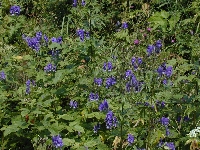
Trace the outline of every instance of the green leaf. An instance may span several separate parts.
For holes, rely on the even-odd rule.
[[[79,132],[84,133],[84,128],[79,125],[75,125],[74,128],[74,130]]]
[[[59,43],[53,42],[48,46],[48,48],[53,49],[62,49],[62,47]]]
[[[70,146],[74,144],[75,142],[75,140],[74,139],[64,138],[63,139],[63,144],[66,146]]]
[[[169,20],[169,25],[170,25],[169,29],[172,30],[176,27],[175,26],[179,20],[180,18],[180,13],[178,13],[176,14],[171,16],[171,18]]]
[[[65,120],[74,120],[75,119],[74,116],[72,116],[68,114],[63,114],[65,115],[59,115],[59,118],[61,118]]]

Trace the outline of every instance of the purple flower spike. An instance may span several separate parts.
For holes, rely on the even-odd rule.
[[[108,71],[111,71],[113,67],[112,62],[109,62],[107,63]]]
[[[48,65],[44,67],[44,71],[48,73],[49,72],[55,72],[56,70],[56,66],[50,63],[48,64],[46,64]]]
[[[11,6],[10,10],[10,14],[13,16],[14,15],[20,15],[20,6],[14,5],[15,6]]]
[[[77,0],[73,0],[73,7],[77,7]]]
[[[105,120],[106,124],[106,128],[109,129],[113,128],[111,127],[116,127],[117,125],[117,119],[114,115],[112,111],[109,111],[106,116]]]
[[[152,55],[153,51],[154,53],[155,47],[154,45],[148,45],[147,50],[147,54],[148,56]]]
[[[128,26],[127,22],[123,22],[122,24],[122,28],[125,29],[129,28],[128,27]]]
[[[116,79],[113,77],[109,77],[111,78],[107,78],[106,81],[106,88],[108,88],[115,84],[116,84]]]
[[[82,29],[77,29],[76,34],[77,32],[77,36],[79,36],[81,42],[85,41],[84,40],[84,32],[86,32]]]
[[[125,78],[127,78],[131,76],[132,76],[132,70],[127,70],[125,73]]]
[[[132,145],[134,141],[134,136],[132,134],[128,134],[128,136],[127,140],[129,143],[129,145]]]
[[[161,124],[165,126],[168,126],[169,124],[169,118],[165,117],[162,117],[160,120]]]
[[[101,86],[103,82],[104,81],[100,78],[96,78],[93,80],[95,81],[93,82],[99,86]]]
[[[1,70],[0,75],[0,80],[5,80],[6,78],[6,76],[3,70],[2,72]]]
[[[90,93],[89,98],[91,101],[97,101],[99,99],[99,95],[96,93],[97,94],[94,93]]]
[[[72,108],[76,109],[78,107],[78,103],[75,101],[71,100],[70,103],[70,108]]]
[[[101,111],[106,110],[108,110],[108,106],[109,108],[107,101],[108,100],[104,100],[99,106],[99,110]]]
[[[166,69],[165,73],[168,78],[172,76],[173,70],[172,66],[168,66]]]
[[[85,6],[86,3],[85,0],[82,0],[81,5],[84,6]]]
[[[63,146],[63,142],[61,136],[59,135],[55,136],[53,136],[52,139],[53,146],[57,148],[61,148]]]
[[[166,143],[166,145],[169,149],[170,150],[175,150],[175,146],[173,142],[170,142]]]
[[[99,124],[95,125],[93,131],[94,129],[94,133],[97,133],[100,128],[100,124],[98,123]]]

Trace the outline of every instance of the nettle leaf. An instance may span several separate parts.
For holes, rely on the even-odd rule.
[[[62,48],[61,44],[54,42],[52,42],[48,47],[48,48],[53,49],[62,49]]]
[[[169,29],[172,30],[174,29],[176,25],[180,18],[180,13],[175,13],[177,14],[172,15],[170,19],[169,20],[169,25],[170,25]]]
[[[63,77],[64,70],[58,70],[57,72],[56,70],[55,77],[53,80],[53,84],[56,84],[60,81],[62,81]]]
[[[74,144],[75,142],[75,140],[74,139],[64,138],[63,139],[63,144],[66,146],[70,146]]]
[[[74,130],[79,132],[84,133],[84,128],[79,125],[75,125],[74,128]]]
[[[74,116],[67,114],[63,114],[65,115],[59,115],[59,120],[61,118],[65,120],[74,120],[75,119]]]

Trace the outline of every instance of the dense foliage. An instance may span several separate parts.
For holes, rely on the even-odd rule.
[[[0,150],[10,149],[21,150],[67,149],[74,150],[105,150],[109,149],[118,150],[126,149],[145,150],[167,149],[172,150],[194,150],[199,149],[198,145],[200,136],[199,113],[200,57],[200,28],[200,0],[154,0],[150,1],[140,0],[50,0],[5,0],[1,2],[0,11],[0,116]]]

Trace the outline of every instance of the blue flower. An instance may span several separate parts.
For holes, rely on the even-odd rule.
[[[26,82],[26,94],[29,94],[30,93],[30,89],[31,81],[28,79]]]
[[[165,117],[162,117],[160,120],[161,124],[165,126],[167,126],[169,123],[169,118]]]
[[[77,0],[73,0],[73,7],[77,7]]]
[[[125,73],[125,78],[127,78],[131,76],[132,76],[132,70],[127,70]]]
[[[6,78],[6,76],[3,70],[2,72],[1,70],[0,75],[0,80],[5,80]]]
[[[132,57],[131,62],[135,70],[137,70],[140,64],[141,66],[142,63],[142,58],[138,57],[137,59],[134,57]]]
[[[90,93],[89,98],[91,101],[97,101],[99,99],[99,95],[96,93],[97,94],[94,93]]]
[[[15,6],[11,6],[10,10],[10,14],[13,15],[19,15],[20,13],[20,6],[14,5]]]
[[[109,108],[107,101],[108,100],[104,100],[99,106],[99,110],[101,111],[106,110],[108,110],[108,106]]]
[[[29,47],[33,49],[34,51],[35,49],[37,53],[38,52],[40,48],[40,42],[37,37],[31,37],[33,38],[29,37],[26,37],[24,34],[23,37],[24,41],[25,40]]]
[[[106,115],[105,121],[106,123],[106,127],[107,129],[111,129],[112,127],[116,127],[117,125],[117,119],[114,115],[112,111],[109,111]]]
[[[162,48],[162,44],[161,40],[157,40],[155,44],[155,51],[156,53],[160,53],[160,49]]]
[[[77,29],[76,34],[77,32],[77,36],[79,36],[81,42],[85,41],[84,40],[84,32],[86,32],[82,29]]]
[[[127,22],[123,22],[122,24],[122,28],[125,29],[129,28],[128,27],[128,26]]]
[[[96,78],[93,80],[95,81],[93,82],[99,86],[101,86],[103,82],[104,81],[100,78]]]
[[[106,88],[108,88],[114,85],[115,83],[116,85],[116,79],[113,77],[109,77],[111,78],[107,78],[106,81]]]
[[[134,136],[132,134],[128,134],[128,136],[127,140],[130,146],[131,145],[132,145],[134,141]]]
[[[112,62],[111,63],[110,61],[106,63],[105,61],[103,65],[103,70],[106,71],[106,70],[111,71],[113,68]]]
[[[99,123],[93,127],[95,128],[93,129],[94,133],[97,133],[100,128],[100,124]]]
[[[158,144],[158,147],[160,147],[164,145],[163,139],[161,137]]]
[[[169,128],[167,126],[166,128],[166,136],[169,136],[170,134]]]
[[[72,108],[76,109],[78,107],[78,103],[75,101],[71,100],[70,103],[70,108]]]
[[[53,146],[55,146],[57,148],[61,148],[63,146],[63,142],[61,136],[59,135],[55,136],[53,136],[52,139]]]
[[[165,144],[170,150],[175,150],[175,146],[173,142],[169,142]]]
[[[138,58],[138,65],[141,65],[142,63],[142,58]]]
[[[48,73],[49,72],[55,72],[56,70],[56,66],[50,63],[48,64],[46,64],[48,65],[44,67],[44,71]]]
[[[86,3],[85,0],[82,0],[81,5],[84,6],[85,6]]]
[[[172,66],[168,66],[165,71],[165,74],[168,78],[171,77],[172,73],[173,73],[173,69]]]
[[[38,32],[36,32],[36,37],[39,42],[42,38],[42,32],[40,31]]]
[[[113,67],[112,62],[109,61],[107,64],[108,69],[107,67],[108,71],[111,71]]]
[[[58,43],[61,44],[62,42],[62,37],[61,36],[57,38],[55,37],[54,37],[50,40],[54,43]]]
[[[154,53],[155,47],[154,45],[148,45],[147,50],[147,54],[148,56],[152,55],[153,51]]]

